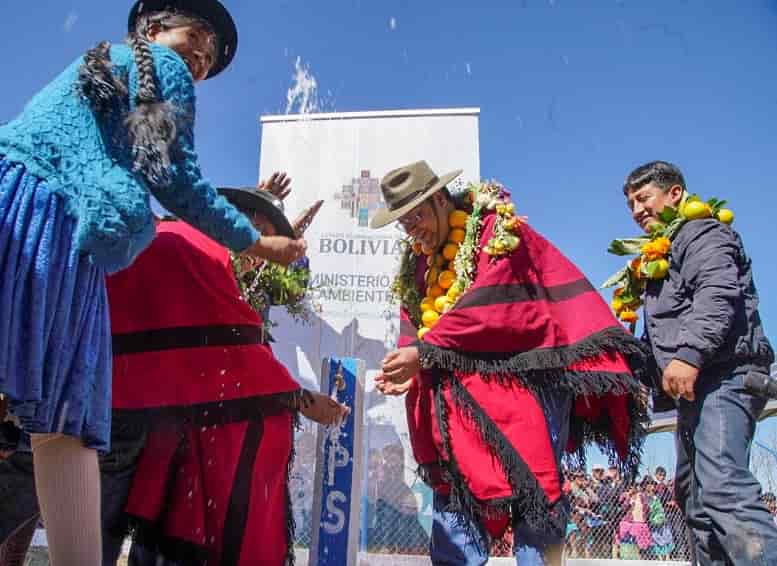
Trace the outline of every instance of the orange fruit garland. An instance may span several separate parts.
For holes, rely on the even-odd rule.
[[[443,257],[447,260],[451,261],[455,259],[459,247],[458,244],[452,243],[447,243],[444,247],[442,253]]]
[[[436,324],[439,319],[439,314],[434,310],[428,310],[423,313],[422,317],[422,321],[425,326],[431,328]]]
[[[450,232],[448,237],[448,241],[459,244],[463,242],[465,238],[465,231],[460,228],[453,228]]]
[[[424,336],[437,321],[443,312],[447,312],[456,301],[462,292],[455,283],[457,277],[455,265],[455,261],[460,245],[466,238],[466,226],[470,216],[463,210],[454,210],[449,215],[448,219],[450,230],[448,236],[448,240],[439,253],[422,246],[417,241],[413,243],[413,252],[417,255],[423,254],[430,256],[427,262],[429,266],[425,275],[425,280],[427,285],[426,294],[422,300],[420,306],[422,313],[422,325],[417,334],[418,338],[422,340]]]
[[[455,228],[464,228],[469,217],[467,213],[461,210],[454,210],[449,214],[448,221],[450,227]]]
[[[452,271],[448,270],[443,270],[439,275],[437,281],[440,287],[444,289],[449,289],[455,280],[457,275]]]
[[[429,297],[436,298],[443,294],[444,294],[444,290],[437,284],[434,284],[427,289],[427,296]]]

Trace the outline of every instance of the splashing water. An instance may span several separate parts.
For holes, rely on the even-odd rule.
[[[395,17],[392,16],[389,21],[389,27],[391,31],[394,31],[395,30],[397,25],[397,21]]]
[[[79,18],[78,14],[74,11],[68,12],[68,14],[63,24],[63,29],[66,33],[70,33],[74,27],[77,22]]]
[[[285,114],[297,113],[298,114],[308,114],[317,112],[319,110],[318,97],[318,86],[316,78],[311,74],[309,65],[303,65],[299,56],[298,56],[295,62],[295,73],[293,76],[293,86],[287,90],[287,102]]]

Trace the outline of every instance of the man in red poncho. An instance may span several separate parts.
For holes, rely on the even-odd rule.
[[[126,510],[136,522],[133,564],[157,564],[160,557],[173,563],[241,565],[280,564],[293,561],[292,549],[293,523],[288,492],[288,474],[293,447],[294,411],[298,411],[326,425],[344,416],[344,408],[322,394],[303,391],[266,343],[261,316],[240,295],[229,250],[182,222],[160,222],[153,245],[129,269],[110,278],[108,288],[111,307],[114,359],[113,392],[114,417],[145,419],[152,424],[133,479]],[[280,201],[266,191],[221,188],[220,192],[250,218],[263,235],[275,233],[292,236],[294,231],[280,208]]]
[[[405,393],[411,444],[423,478],[435,490],[431,556],[434,564],[482,565],[488,560],[488,542],[511,526],[518,565],[559,564],[569,509],[561,489],[560,457],[564,451],[581,453],[586,441],[596,441],[630,472],[636,472],[647,411],[633,370],[642,367],[643,353],[637,341],[621,327],[595,289],[567,258],[514,214],[507,193],[497,184],[474,185],[457,203],[445,188],[461,171],[438,177],[424,161],[388,172],[380,184],[388,208],[378,211],[371,225],[376,228],[398,221],[412,241],[405,253],[394,289],[401,303],[400,347],[386,356],[376,386],[386,394]]]

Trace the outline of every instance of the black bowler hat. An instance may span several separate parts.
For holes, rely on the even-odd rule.
[[[218,74],[230,64],[236,52],[238,43],[238,35],[235,23],[228,11],[218,0],[138,0],[134,5],[129,15],[128,28],[130,33],[135,31],[137,18],[141,15],[164,10],[180,11],[190,13],[207,21],[213,29],[217,37],[217,58],[207,77],[210,78]]]
[[[224,187],[218,189],[218,192],[237,208],[244,212],[257,212],[265,216],[274,226],[278,234],[291,238],[295,237],[293,229],[285,215],[282,201],[267,191],[249,187],[241,188]]]

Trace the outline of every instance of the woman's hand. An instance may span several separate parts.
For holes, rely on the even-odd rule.
[[[284,236],[261,236],[257,242],[252,246],[244,251],[246,254],[275,263],[286,266],[305,255],[307,245],[304,239],[291,239]]]

